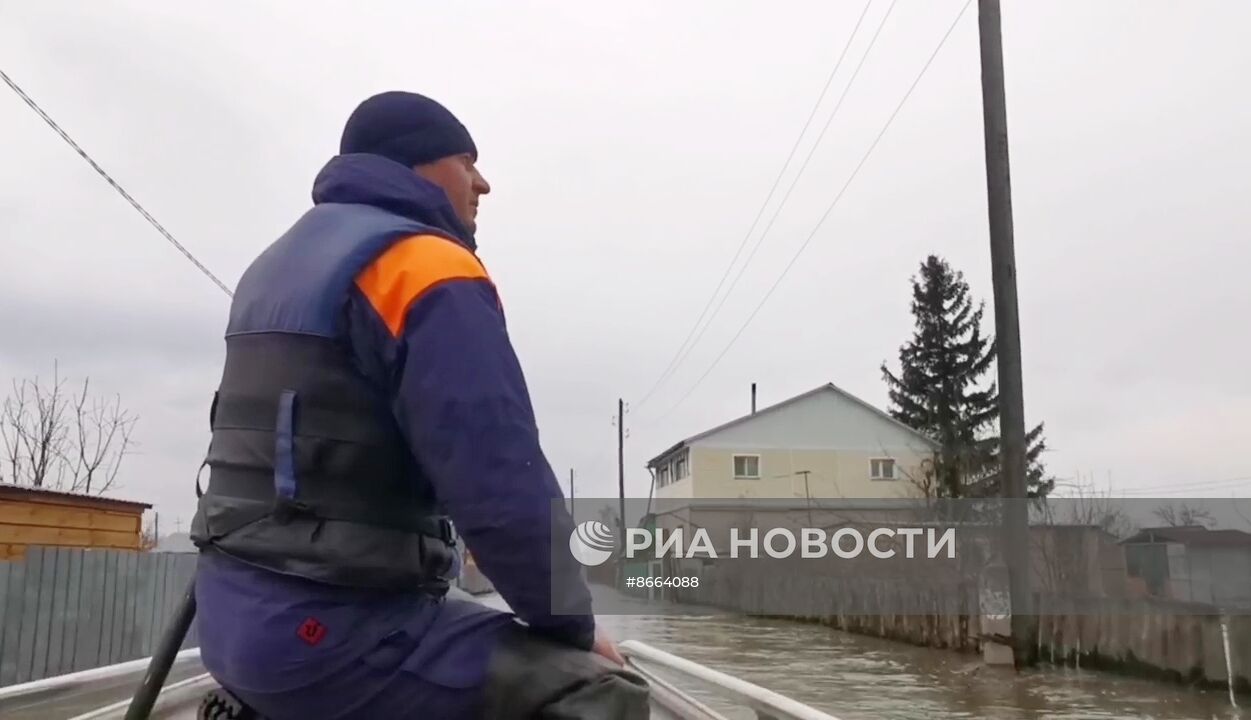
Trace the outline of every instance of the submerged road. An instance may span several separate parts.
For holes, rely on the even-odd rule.
[[[777,620],[752,619],[706,609],[670,607],[665,614],[606,616],[600,620],[619,640],[635,639],[792,697],[846,720],[1028,720],[1251,720],[1251,713],[1232,707],[1226,692],[1196,690],[1093,671],[1045,667],[1018,675],[1010,670],[984,667],[976,657],[859,636],[824,627]],[[129,678],[66,689],[59,692],[0,702],[0,717],[10,720],[64,718],[129,697],[142,672]],[[752,715],[718,699],[714,692],[674,677],[678,685],[729,717],[754,720]],[[202,671],[198,663],[185,663],[172,672],[170,683]],[[491,606],[505,607],[497,595],[479,598]]]
[[[1029,720],[1251,720],[1251,711],[1232,707],[1226,690],[1203,691],[1095,671],[1045,667],[1023,673],[983,666],[978,657],[855,635],[824,627],[781,620],[753,619],[711,611],[696,613],[684,608],[681,614],[603,617],[602,621],[619,640],[636,639],[789,696],[845,720],[944,720],[948,719]],[[681,686],[726,715],[747,720],[753,715],[737,711],[697,688],[682,682]]]

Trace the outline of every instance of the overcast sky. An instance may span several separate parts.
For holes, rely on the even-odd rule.
[[[791,197],[718,317],[672,378],[639,405],[696,320],[764,200],[864,6],[864,1],[575,3],[569,2],[219,2],[211,4],[0,0],[0,66],[230,287],[253,258],[308,207],[312,177],[336,149],[341,124],[358,101],[378,91],[407,88],[439,98],[466,122],[482,151],[481,168],[494,185],[479,214],[480,253],[501,288],[514,342],[527,372],[549,458],[563,481],[577,467],[580,495],[615,495],[615,400],[631,402],[626,460],[630,494],[647,494],[646,460],[665,446],[748,411],[750,382],[758,382],[762,406],[830,381],[884,409],[887,395],[878,368],[911,334],[909,278],[929,252],[961,269],[991,311],[975,1],[876,150],[772,297],[704,382],[673,413],[665,414],[709,367],[809,235],[962,6],[963,0],[900,0]],[[1027,420],[1048,425],[1049,467],[1062,478],[1086,474],[1125,492],[1207,483],[1195,495],[1251,495],[1251,483],[1216,482],[1251,475],[1251,412],[1248,169],[1251,165],[1250,4],[1241,0],[1006,0],[1004,26]],[[117,495],[150,501],[185,525],[195,508],[192,481],[207,444],[207,405],[220,373],[227,300],[5,87],[0,89],[0,328],[0,380],[61,372],[121,396],[139,416],[140,453],[128,459]],[[782,186],[784,191],[843,90],[890,2],[875,0]]]

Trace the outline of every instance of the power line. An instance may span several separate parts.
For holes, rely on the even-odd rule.
[[[1155,493],[1165,493],[1182,491],[1193,492],[1200,492],[1230,489],[1251,483],[1251,476],[1246,476],[1219,480],[1195,481],[1184,483],[1173,483],[1164,485],[1129,488],[1120,491],[1122,496],[1128,496],[1150,497]]]
[[[87,162],[167,240],[228,296],[232,296],[232,292],[167,230],[89,155],[27,94],[1,69],[0,78],[67,143]]]
[[[848,83],[796,174],[757,241],[732,281],[728,289],[717,304],[707,321],[678,361],[678,365],[700,341],[730,297],[766,239],[814,156],[816,151],[858,77],[893,11],[898,0],[893,0],[880,21]]]
[[[955,29],[973,0],[967,0],[927,60],[919,73],[843,186],[829,205],[812,230],[762,299],[713,362],[677,403],[655,420],[662,420],[683,404],[715,368],[737,341],[780,285],[787,275],[846,192],[910,97]]]
[[[779,186],[816,114],[843,62],[873,1],[868,0],[839,57],[830,73],[811,111],[765,199],[715,288],[697,319],[671,360],[652,386],[634,406],[641,407],[671,374],[685,357],[684,349],[687,353],[699,341],[690,342],[708,312],[764,213],[769,203]],[[817,145],[822,140],[818,136]],[[686,344],[691,342],[690,349]],[[710,324],[713,318],[709,318]]]
[[[1195,481],[1129,488],[1122,490],[1123,493],[1139,493],[1186,489],[1230,485],[1251,482],[1251,476],[1238,477],[1215,480]]]

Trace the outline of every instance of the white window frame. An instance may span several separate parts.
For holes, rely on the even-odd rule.
[[[690,475],[690,465],[689,454],[685,453],[674,459],[674,468],[673,475],[675,482],[684,479]],[[684,472],[682,473],[679,472],[679,467],[683,468]]]
[[[670,466],[666,463],[658,466],[657,479],[657,483],[661,488],[671,484],[670,473]]]
[[[744,453],[733,453],[731,462],[732,466],[732,475],[735,480],[758,480],[762,478],[761,456],[758,454]],[[737,460],[741,458],[749,459],[754,458],[756,462],[756,475],[740,475],[737,471]]]
[[[899,480],[898,469],[898,463],[894,458],[888,457],[876,457],[870,459],[869,480],[876,482],[892,482]],[[874,468],[879,463],[889,463],[891,472],[889,477],[875,473]]]

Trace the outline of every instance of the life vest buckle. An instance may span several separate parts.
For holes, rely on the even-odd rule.
[[[440,517],[438,521],[440,533],[440,539],[451,548],[455,548],[456,544],[455,535],[451,521],[446,517]]]
[[[279,497],[275,502],[271,515],[278,524],[285,525],[297,518],[304,517],[314,517],[313,509],[305,503],[297,500],[284,498]]]

